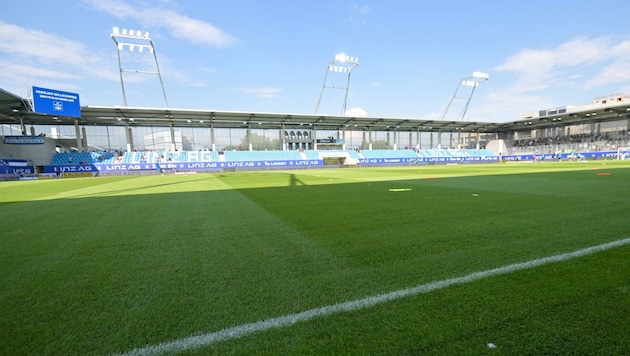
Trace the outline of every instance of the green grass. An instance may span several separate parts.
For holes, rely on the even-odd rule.
[[[579,249],[630,237],[630,162],[601,161],[584,163],[507,164],[346,169],[324,169],[131,177],[109,177],[10,182],[0,183],[0,354],[110,354],[264,320]],[[630,246],[625,246],[592,255],[430,292],[351,312],[337,314],[217,343],[184,354],[479,354],[491,351],[509,354],[630,354]],[[489,341],[498,346],[488,350]]]

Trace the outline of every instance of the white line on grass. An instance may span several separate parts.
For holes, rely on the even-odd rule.
[[[251,334],[276,328],[290,326],[296,323],[343,312],[354,311],[406,297],[438,290],[453,285],[467,283],[490,277],[532,268],[551,263],[568,260],[630,244],[630,238],[619,240],[571,252],[509,265],[488,270],[477,272],[464,276],[429,283],[406,289],[313,309],[297,313],[228,328],[218,331],[180,339],[151,346],[134,349],[121,355],[156,355],[181,352],[202,347],[227,340],[240,338]]]

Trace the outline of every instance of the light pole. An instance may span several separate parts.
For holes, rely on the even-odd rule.
[[[125,72],[144,74],[153,74],[158,76],[160,83],[164,99],[167,107],[169,106],[165,91],[163,82],[159,67],[154,45],[150,37],[148,32],[137,31],[124,29],[119,29],[118,27],[114,27],[110,36],[116,45],[119,68],[119,72],[123,99],[123,105],[127,107],[127,100],[125,90],[123,74]],[[123,69],[121,59],[121,51],[123,51],[126,49],[133,53],[136,48],[140,54],[146,49],[153,55],[155,63],[155,70]]]
[[[464,78],[459,82],[457,87],[444,113],[441,118],[441,120],[445,120],[447,114],[453,103],[456,99],[462,99],[466,101],[462,110],[456,119],[459,120],[464,120],[468,108],[471,100],[476,88],[480,83],[485,81],[489,79],[489,74],[482,72],[473,72],[471,76]],[[472,88],[467,96],[462,96],[458,93],[462,87]]]
[[[344,97],[342,106],[341,115],[345,115],[347,104],[347,102],[351,73],[354,68],[358,66],[358,57],[351,57],[344,54],[337,54],[334,60],[329,63],[326,70],[324,80],[315,111],[316,115],[320,108],[321,100],[326,88],[335,89],[340,89],[344,90]],[[342,75],[347,73],[345,84],[331,85],[327,83],[329,72],[338,73]]]

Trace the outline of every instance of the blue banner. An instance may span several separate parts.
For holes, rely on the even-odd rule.
[[[464,157],[430,157],[408,158],[381,158],[361,159],[357,160],[359,164],[367,165],[374,164],[378,165],[389,164],[415,164],[438,163],[461,163],[484,162],[497,162],[500,158],[497,156],[468,156]]]
[[[79,94],[73,93],[38,87],[32,87],[33,105],[33,110],[37,113],[62,116],[77,117],[81,117]]]
[[[535,159],[536,161],[553,160],[567,160],[590,159],[617,159],[617,151],[605,151],[603,152],[586,152],[564,153],[558,153],[534,154],[512,155],[503,156],[503,160],[508,161],[532,161]]]
[[[170,163],[163,162],[159,164],[153,163],[117,164],[101,164],[44,166],[44,173],[50,174],[81,173],[91,173],[95,175],[100,172],[112,173],[113,172],[156,171],[160,169],[184,172],[195,171],[200,172],[245,169],[289,169],[313,167],[324,167],[324,160],[284,160],[282,161],[239,161],[217,162],[192,162]],[[359,165],[404,165],[438,163],[446,164],[451,163],[485,163],[496,162],[500,161],[500,156],[468,156],[464,157],[430,157],[408,158],[374,158],[357,160]],[[617,152],[610,151],[606,152],[597,152],[550,154],[536,154],[536,160],[550,160],[555,159],[566,160],[583,158],[594,159],[616,159]],[[501,158],[505,161],[533,161],[533,154],[525,155],[508,155]],[[32,167],[26,167],[21,171],[10,171],[15,174],[32,172]]]
[[[40,136],[4,136],[4,141],[3,139],[4,144],[44,144],[44,137]]]
[[[60,173],[79,172],[121,172],[159,170],[158,169],[184,171],[221,171],[227,169],[241,169],[290,168],[323,166],[324,160],[288,160],[286,161],[260,161],[226,162],[193,162],[171,163],[162,163],[158,164],[154,163],[126,164],[101,164],[44,166],[44,173],[56,173],[58,169]]]
[[[32,166],[19,166],[19,167],[7,165],[0,163],[0,174],[15,175],[20,175],[18,176],[26,175],[30,175],[34,174],[34,167]]]

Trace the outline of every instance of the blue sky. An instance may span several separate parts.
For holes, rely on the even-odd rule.
[[[488,72],[491,78],[477,86],[465,119],[498,122],[520,119],[521,115],[548,108],[589,103],[596,96],[630,91],[630,28],[624,15],[630,12],[630,2],[601,0],[594,1],[544,0],[514,1],[497,0],[389,1],[190,0],[134,1],[104,0],[5,0],[0,7],[0,88],[26,97],[30,85],[80,93],[82,105],[123,105],[116,48],[110,36],[113,27],[149,31],[155,47],[170,108],[313,114],[323,85],[327,65],[340,53],[359,57],[359,65],[352,71],[347,107],[349,115],[433,119],[441,118],[461,79],[477,71]],[[156,75],[125,73],[128,106],[165,107],[159,83]],[[345,84],[345,78],[329,73],[320,110],[322,114],[340,114],[343,90],[330,88]],[[123,69],[154,69],[151,55],[123,53]],[[455,119],[468,94],[462,87],[445,119]]]

